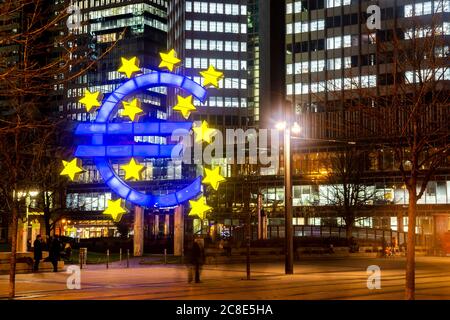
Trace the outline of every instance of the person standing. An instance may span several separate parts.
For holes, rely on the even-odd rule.
[[[38,271],[39,267],[40,260],[42,259],[42,246],[41,235],[37,235],[36,238],[36,239],[33,244],[34,250],[34,262],[33,271],[36,272]]]
[[[191,256],[192,262],[191,260],[194,270],[195,268],[195,282],[198,283],[200,282],[200,278],[201,268],[203,264],[204,260],[204,250],[202,246],[200,245],[198,240],[196,241],[194,240],[192,251],[192,258]]]
[[[52,262],[53,268],[53,272],[57,272],[58,270],[58,261],[60,260],[61,246],[58,236],[55,236],[51,242],[50,247],[49,253],[51,262]]]

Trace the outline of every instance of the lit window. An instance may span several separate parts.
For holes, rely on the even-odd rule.
[[[186,1],[186,12],[191,12],[192,10],[192,2],[190,1]]]
[[[232,5],[232,15],[238,15],[240,14],[240,10],[239,5]]]
[[[216,10],[217,8],[217,13],[219,14],[223,14],[224,10],[224,4],[222,3],[217,3],[217,7]]]
[[[216,26],[217,32],[221,33],[222,32],[224,31],[224,26],[223,22],[217,22]]]
[[[232,5],[230,4],[225,4],[225,14],[227,15],[231,15],[232,13]]]
[[[217,26],[216,22],[212,21],[210,21],[209,24],[209,31],[212,32],[216,32],[217,30],[216,26]]]
[[[293,4],[291,3],[287,3],[286,6],[286,13],[288,14],[292,14],[293,12]]]

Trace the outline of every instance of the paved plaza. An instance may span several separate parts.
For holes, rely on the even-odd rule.
[[[294,275],[284,276],[284,266],[282,262],[268,264],[258,263],[252,264],[252,280],[245,280],[245,264],[227,265],[208,265],[204,267],[201,284],[188,283],[187,268],[181,265],[140,265],[138,260],[134,260],[128,269],[124,264],[115,263],[108,269],[103,265],[90,265],[81,271],[81,290],[68,290],[66,283],[68,276],[65,272],[53,273],[21,274],[17,276],[17,299],[71,300],[76,299],[167,299],[171,300],[242,299],[297,299],[302,300],[325,299],[403,299],[404,285],[404,258],[383,259],[355,258],[349,258],[338,260],[315,260],[296,262]],[[417,299],[450,299],[450,258],[426,257],[417,257]],[[367,288],[367,268],[371,265],[378,265],[381,269],[381,290],[371,290]],[[0,297],[7,297],[8,275],[0,275]]]

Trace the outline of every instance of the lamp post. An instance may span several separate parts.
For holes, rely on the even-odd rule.
[[[277,130],[284,130],[284,174],[285,196],[285,274],[294,274],[293,266],[294,262],[293,227],[293,221],[292,184],[291,159],[291,132],[297,133],[301,130],[299,126],[296,122],[292,126],[288,121],[277,124]]]

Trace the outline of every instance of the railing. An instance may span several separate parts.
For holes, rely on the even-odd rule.
[[[384,239],[387,243],[391,242],[394,237],[397,239],[399,246],[406,243],[407,232],[401,232],[385,229],[363,228],[358,228],[354,227],[352,231],[352,235],[355,239],[360,240],[375,241],[380,242]],[[318,226],[306,225],[297,225],[293,227],[293,230],[294,237],[334,238],[340,238],[345,239],[348,235],[345,227]],[[267,239],[280,239],[285,237],[285,229],[283,225],[273,225],[267,227]],[[245,239],[245,228],[238,228],[233,233],[233,237],[238,240],[241,239],[241,240]],[[252,240],[257,240],[257,226],[253,225],[252,228]],[[419,246],[424,240],[421,235],[416,235],[416,242]]]

